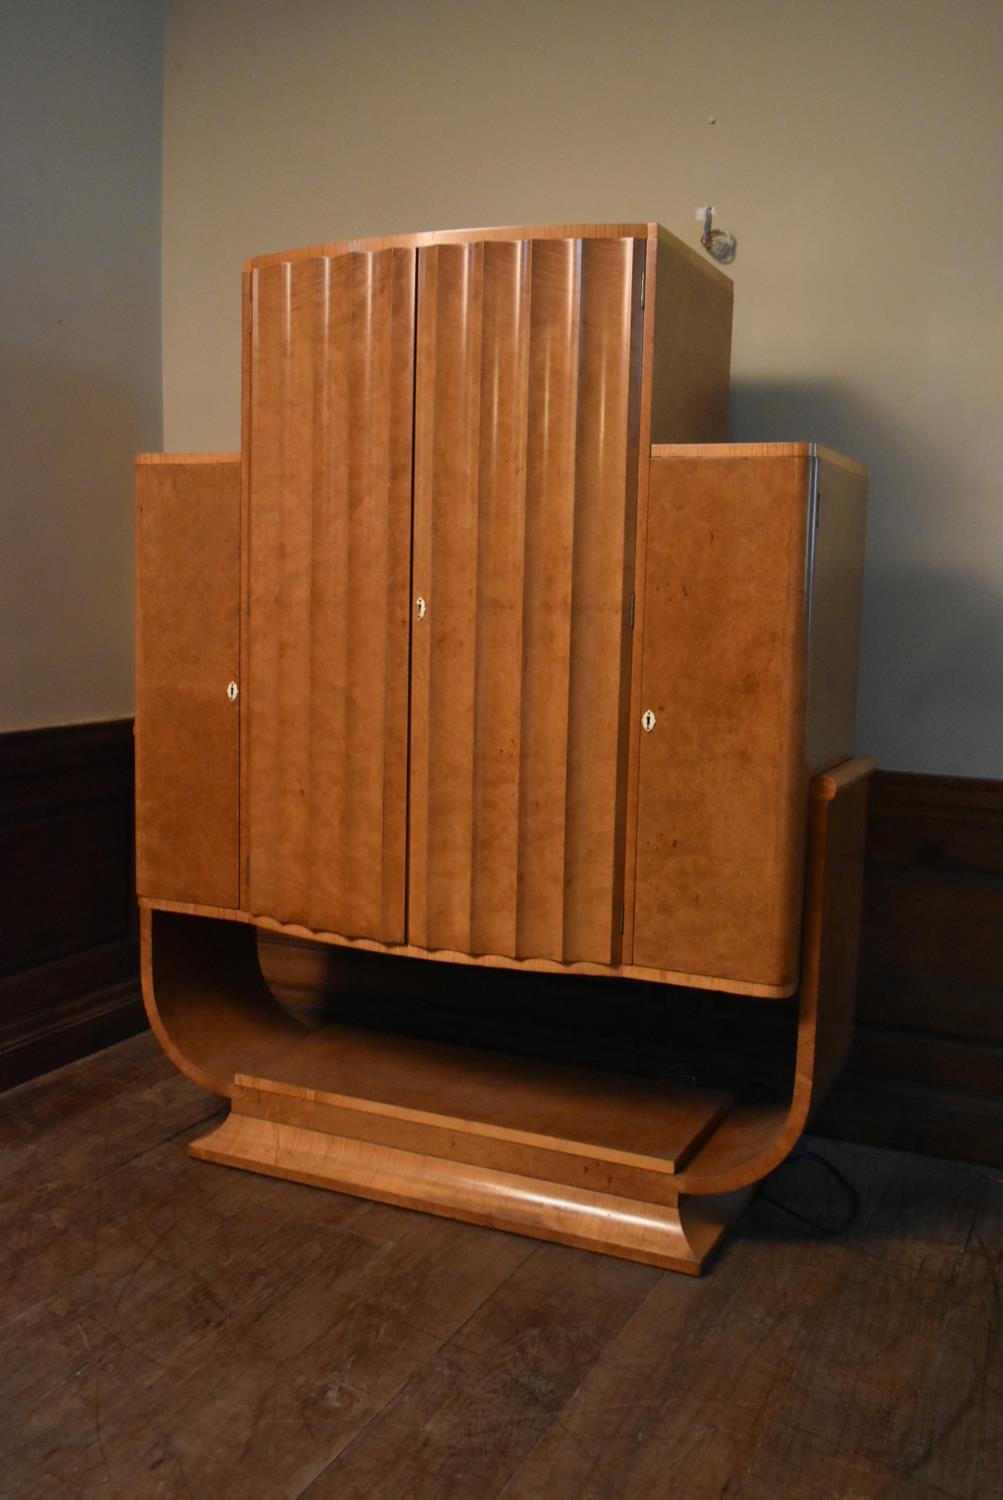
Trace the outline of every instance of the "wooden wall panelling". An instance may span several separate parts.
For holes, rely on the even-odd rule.
[[[237,455],[143,455],[136,460],[136,597],[135,644],[137,845],[137,887],[139,894],[233,906],[238,900],[238,775],[240,700],[228,698],[228,687],[239,675],[239,591],[240,461]]]
[[[133,776],[132,721],[124,720],[0,734],[0,880],[5,917],[0,936],[0,1088],[6,1088],[132,1033],[142,1026],[133,886]]]
[[[847,1069],[818,1122],[824,1133],[1003,1165],[1003,887],[1003,782],[879,771],[874,780],[869,816],[857,1030]]]
[[[861,1019],[867,1023],[1003,1047],[1003,782],[882,772],[876,777],[868,837],[868,865],[864,909],[864,954],[860,994]]]
[[[427,616],[413,625],[410,887],[410,941],[420,947],[609,963],[618,949],[625,755],[622,741],[626,551],[634,493],[640,346],[639,290],[643,240],[517,241],[437,247],[419,252],[414,557],[414,594],[427,602]]]
[[[246,414],[248,448],[248,645],[245,689],[248,903],[251,911],[329,931],[399,943],[404,935],[410,530],[413,383],[414,253],[403,249],[272,264],[251,272]]]

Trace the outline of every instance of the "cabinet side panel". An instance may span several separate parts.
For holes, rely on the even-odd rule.
[[[634,963],[771,986],[789,985],[796,976],[807,782],[804,764],[804,592],[808,459],[786,457],[747,459],[654,459],[650,477],[643,650],[643,707],[655,714],[655,726],[640,739]]]
[[[807,763],[810,777],[853,757],[855,740],[859,646],[866,520],[867,478],[863,470],[823,458],[818,463],[808,656]]]
[[[248,896],[253,913],[341,934],[399,943],[404,935],[414,269],[413,252],[390,250],[268,266],[252,274],[249,412],[247,775]]]
[[[141,896],[235,907],[238,903],[238,751],[240,701],[228,699],[227,685],[238,678],[240,462],[236,456],[215,461],[175,462],[167,458],[136,464],[136,709],[137,889]]]
[[[733,288],[730,280],[709,263],[701,262],[681,244],[658,239],[651,412],[651,443],[724,442],[728,435]]]
[[[410,938],[418,946],[510,956],[612,961],[622,860],[623,747],[620,707],[623,665],[625,538],[634,489],[640,351],[636,268],[644,251],[633,241],[555,241],[436,247],[420,252],[416,443],[414,591],[428,600],[428,618],[414,625]]]

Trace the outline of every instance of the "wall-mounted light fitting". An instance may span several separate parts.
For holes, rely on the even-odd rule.
[[[720,263],[727,264],[734,260],[737,248],[736,237],[729,232],[713,227],[714,205],[708,205],[697,210],[696,218],[703,223],[701,243],[710,256]]]

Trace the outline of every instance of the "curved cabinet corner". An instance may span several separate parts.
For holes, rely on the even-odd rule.
[[[286,1047],[304,1038],[304,1031],[277,1003],[262,976],[257,959],[256,929],[249,925],[142,907],[141,912],[141,967],[143,999],[152,1029],[166,1053],[181,1071],[207,1090],[231,1098],[236,1074],[256,1071],[265,1063],[272,1068]]]

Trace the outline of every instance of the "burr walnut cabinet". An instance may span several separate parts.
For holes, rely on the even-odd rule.
[[[234,1101],[230,1118],[195,1154],[692,1270],[699,1268],[747,1190],[795,1139],[819,1078],[835,1070],[848,1033],[865,763],[852,764],[865,479],[857,465],[808,444],[726,444],[732,286],[718,270],[653,224],[453,232],[354,242],[253,259],[244,274],[243,447],[236,455],[144,455],[137,460],[137,860],[147,1005],[160,1038],[181,1068]],[[255,927],[352,948],[509,969],[627,977],[766,998],[800,997],[799,1065],[793,1096],[772,1120],[748,1117],[725,1095],[659,1088],[336,1027],[305,1034],[271,999],[254,958]],[[822,928],[834,933],[842,956],[829,977]]]

